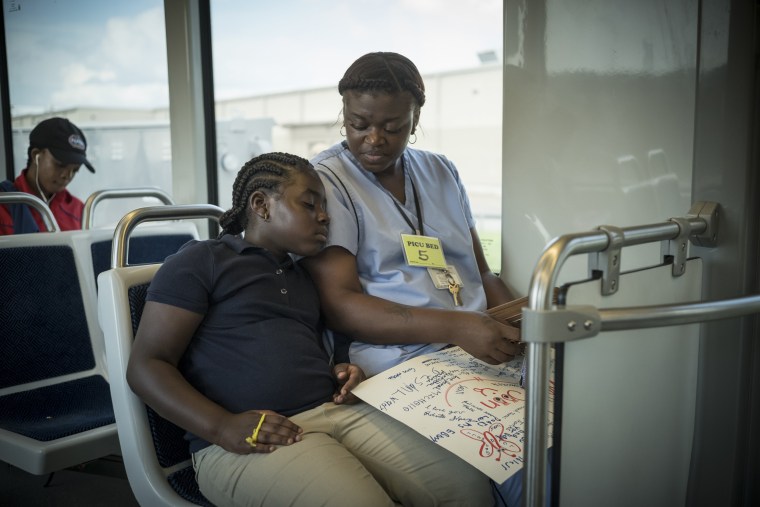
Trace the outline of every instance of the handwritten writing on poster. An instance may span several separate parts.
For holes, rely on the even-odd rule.
[[[458,347],[452,347],[437,352],[414,358],[378,374],[359,385],[353,392],[365,401],[414,429],[427,438],[457,455],[483,472],[497,483],[503,482],[523,467],[525,390],[519,386],[521,359],[495,366],[479,361]],[[553,401],[554,383],[550,381],[549,400]],[[551,436],[552,426],[551,421],[548,429]]]

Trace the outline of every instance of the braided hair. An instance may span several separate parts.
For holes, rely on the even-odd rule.
[[[425,104],[425,88],[423,80],[417,68],[413,62],[404,56],[394,52],[373,52],[364,55],[355,61],[346,71],[338,86],[338,91],[342,96],[346,90],[356,90],[360,92],[382,91],[388,93],[396,93],[408,91],[415,99],[419,108]]]
[[[279,152],[271,152],[253,158],[243,165],[237,175],[233,186],[232,207],[221,215],[218,222],[222,228],[219,238],[226,234],[236,235],[244,231],[248,223],[248,202],[251,195],[258,190],[270,191],[277,194],[281,193],[285,185],[291,182],[297,171],[313,170],[313,166],[305,159],[298,156]]]

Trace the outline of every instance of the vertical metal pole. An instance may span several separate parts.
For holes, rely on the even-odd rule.
[[[525,459],[526,459],[523,481],[523,503],[527,506],[544,506],[546,502],[547,468],[546,451],[546,444],[548,440],[547,424],[548,418],[548,388],[550,349],[550,344],[540,343],[528,343],[527,347],[526,396],[526,433],[530,427],[532,432],[526,435]]]
[[[548,426],[548,403],[549,371],[551,344],[535,342],[527,323],[523,330],[523,336],[527,344],[525,383],[526,394],[524,467],[523,484],[523,506],[545,507],[548,478],[547,468]],[[529,305],[532,310],[548,310],[552,308],[553,300],[553,291],[558,273],[568,256],[577,253],[597,251],[607,248],[610,241],[607,235],[598,231],[564,236],[557,238],[545,248],[534,270],[530,286]]]
[[[523,506],[546,506],[546,492],[547,482],[548,408],[549,366],[551,343],[535,343],[527,322],[522,334],[527,341],[525,383],[526,395],[525,418],[525,466],[523,478]],[[556,275],[572,248],[587,240],[581,237],[566,236],[557,239],[545,249],[536,266],[531,282],[529,298],[529,305],[532,310],[551,309],[553,301],[553,289]],[[606,241],[606,236],[601,236],[602,241]]]

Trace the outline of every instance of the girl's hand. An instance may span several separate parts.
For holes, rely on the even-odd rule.
[[[224,421],[222,426],[219,430],[217,444],[230,452],[241,454],[274,452],[278,446],[291,445],[301,440],[303,429],[298,426],[285,417],[269,410],[259,410],[233,414]],[[251,437],[256,433],[255,442]]]
[[[350,363],[339,363],[333,367],[333,373],[338,381],[339,389],[333,396],[334,403],[339,404],[355,404],[361,400],[351,393],[352,389],[367,378],[360,366]]]

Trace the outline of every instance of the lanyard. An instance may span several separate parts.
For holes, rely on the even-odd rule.
[[[392,201],[404,219],[416,235],[424,235],[424,229],[422,221],[421,208],[420,200],[417,193],[411,174],[409,174],[409,179],[411,184],[417,216],[418,228],[415,228],[405,211],[400,206],[395,199],[392,198]],[[403,156],[401,160],[406,176],[406,171],[404,165]]]

